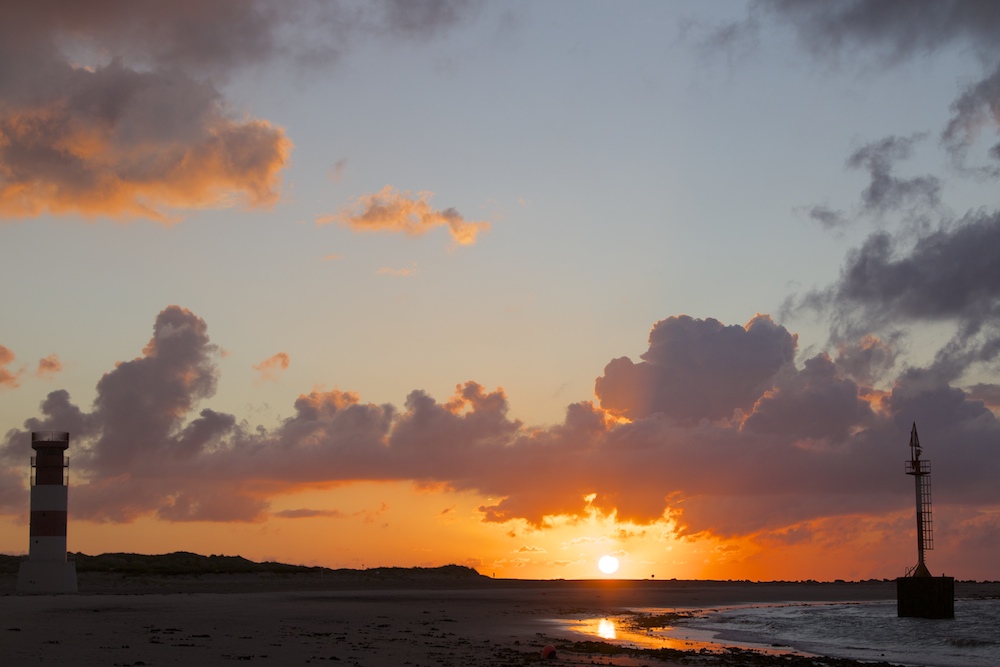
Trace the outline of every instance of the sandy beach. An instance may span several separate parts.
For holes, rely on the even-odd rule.
[[[615,651],[598,640],[569,631],[564,621],[623,614],[639,608],[698,609],[759,602],[884,600],[894,598],[892,582],[848,583],[766,583],[663,581],[530,581],[482,579],[477,581],[409,581],[405,578],[360,584],[348,578],[250,575],[206,575],[186,577],[132,577],[92,573],[81,576],[79,595],[15,595],[10,576],[0,582],[0,633],[4,665],[221,665],[233,661],[267,665],[476,666],[545,663],[568,665],[737,665],[792,664],[853,665],[852,661],[799,662],[797,658],[738,653],[706,654],[695,651]],[[548,643],[558,647],[556,659],[543,661],[541,651]],[[980,584],[975,592],[995,595],[999,586]],[[973,594],[970,583],[959,594]]]

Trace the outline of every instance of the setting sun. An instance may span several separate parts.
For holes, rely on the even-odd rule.
[[[609,555],[605,555],[600,558],[598,562],[598,567],[601,572],[609,575],[615,573],[619,567],[619,562],[617,558]]]

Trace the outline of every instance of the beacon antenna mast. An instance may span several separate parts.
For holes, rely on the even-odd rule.
[[[906,462],[906,474],[914,477],[915,485],[918,558],[918,563],[907,572],[907,576],[920,577],[927,577],[931,576],[925,564],[925,551],[933,549],[933,534],[931,488],[930,477],[931,470],[930,461],[920,459],[922,451],[914,421],[910,438],[911,459]]]

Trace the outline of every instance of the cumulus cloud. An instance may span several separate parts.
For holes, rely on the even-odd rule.
[[[455,0],[403,3],[388,0],[354,7],[314,0],[219,0],[207,3],[161,3],[148,0],[90,0],[86,2],[59,1],[6,6],[0,38],[0,218],[23,219],[50,213],[173,221],[183,210],[244,204],[251,207],[270,206],[279,197],[280,177],[292,146],[283,129],[267,121],[235,114],[217,87],[238,70],[278,59],[295,66],[331,62],[363,36],[418,39],[433,35],[469,17],[476,4]]]
[[[78,409],[64,390],[51,392],[40,408],[43,415],[8,433],[0,453],[7,465],[22,465],[31,430],[50,429],[71,431],[75,473],[74,512],[80,518],[123,522],[148,514],[164,520],[260,521],[268,518],[270,498],[298,487],[361,481],[404,481],[475,493],[493,499],[479,508],[486,522],[522,521],[542,529],[558,517],[611,516],[638,526],[669,520],[679,533],[736,536],[802,533],[810,522],[832,517],[900,511],[913,501],[907,486],[890,484],[905,455],[910,422],[919,417],[928,455],[937,455],[935,475],[951,482],[950,500],[972,510],[1000,503],[993,475],[1000,424],[981,399],[949,384],[930,369],[908,368],[881,391],[862,380],[887,367],[887,345],[875,339],[860,340],[855,347],[794,362],[795,335],[761,315],[743,327],[677,316],[653,326],[641,376],[626,374],[601,390],[615,412],[586,401],[569,405],[562,423],[542,428],[528,426],[509,416],[507,394],[471,381],[458,385],[452,397],[440,402],[422,390],[412,391],[401,408],[364,402],[356,393],[337,389],[310,391],[295,400],[292,415],[271,429],[251,429],[235,417],[202,405],[216,389],[218,348],[208,337],[206,323],[190,311],[171,305],[156,317],[152,337],[140,356],[118,364],[100,379],[91,411]],[[338,516],[325,510],[282,510],[279,517]],[[679,396],[684,383],[691,383],[691,397]],[[8,508],[20,510],[11,491]]]
[[[282,372],[288,368],[290,364],[290,359],[288,353],[280,352],[251,367],[259,373],[258,378],[259,381],[276,381]]]
[[[864,398],[857,384],[852,380],[840,375],[832,359],[823,353],[805,361],[803,369],[779,381],[759,398],[743,424],[746,430],[772,434],[790,434],[816,440],[845,441],[853,429],[871,425],[875,416],[870,405]]]
[[[74,29],[68,18],[50,21],[38,16],[36,42],[26,45],[22,39],[9,39],[10,31],[24,29],[18,22],[6,22],[0,38],[6,45],[0,48],[6,76],[0,78],[0,218],[31,218],[45,213],[171,220],[173,211],[230,204],[235,196],[251,206],[268,206],[276,200],[279,175],[292,146],[282,130],[265,121],[231,117],[218,91],[209,83],[172,68],[137,69],[118,57],[92,67],[78,66],[59,50],[60,37]]]
[[[745,326],[725,326],[715,319],[698,320],[685,316],[672,317],[657,323],[649,334],[649,350],[641,355],[643,361],[637,364],[626,358],[615,359],[608,364],[603,375],[596,380],[596,393],[604,409],[631,419],[662,413],[687,421],[728,418],[736,408],[749,409],[781,368],[792,361],[797,338],[765,315],[758,315]]]
[[[413,236],[422,235],[437,227],[446,227],[457,245],[470,245],[475,243],[479,234],[490,228],[489,222],[466,221],[464,217],[453,208],[439,210],[431,207],[428,201],[434,194],[426,191],[415,193],[408,191],[401,192],[387,184],[378,193],[362,195],[352,204],[336,214],[318,218],[317,224],[339,223],[355,231],[376,231],[407,234]]]

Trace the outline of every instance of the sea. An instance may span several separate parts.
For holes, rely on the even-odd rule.
[[[592,619],[570,627],[606,641],[650,647],[718,650],[723,647],[736,647],[768,653],[790,653],[927,667],[995,667],[1000,664],[1000,599],[956,599],[954,619],[898,618],[895,600],[851,603],[804,603],[739,606],[708,610],[680,620],[676,626],[639,633],[628,632],[625,619]],[[657,615],[673,611],[665,609],[634,610]]]

